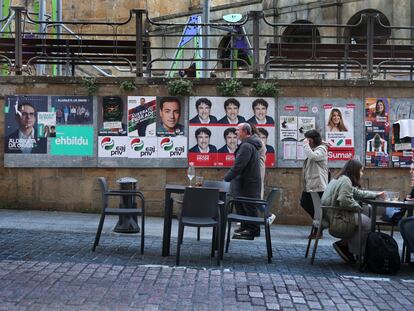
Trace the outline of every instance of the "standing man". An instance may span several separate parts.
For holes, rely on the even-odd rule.
[[[238,125],[236,130],[237,136],[241,143],[237,148],[235,152],[235,161],[233,166],[227,174],[225,175],[224,180],[228,182],[231,181],[230,190],[230,195],[234,197],[241,196],[261,199],[261,184],[260,167],[259,154],[258,150],[262,147],[259,137],[252,135],[252,127],[247,123],[242,123]],[[238,238],[242,239],[253,240],[255,236],[260,236],[260,226],[258,225],[246,223],[241,223],[240,228],[236,229],[233,238]],[[237,213],[243,215],[257,217],[258,214],[256,206],[251,204],[236,204]]]
[[[178,98],[174,97],[163,97],[160,102],[160,113],[159,111],[160,121],[157,127],[157,135],[173,135],[171,136],[180,135],[184,135],[184,129],[183,125],[179,124],[179,120],[181,113],[181,104]]]

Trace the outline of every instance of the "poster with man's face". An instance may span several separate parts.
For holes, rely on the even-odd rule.
[[[47,112],[47,96],[6,96],[5,101],[5,153],[36,154],[42,154],[47,152],[47,141],[38,131],[38,112]]]
[[[157,97],[157,105],[158,111],[157,116],[156,135],[160,137],[167,136],[177,136],[184,135],[185,133],[183,122],[184,118],[183,116],[184,112],[184,99],[180,97]]]

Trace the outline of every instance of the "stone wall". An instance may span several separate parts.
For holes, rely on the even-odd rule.
[[[38,168],[4,168],[4,113],[0,113],[0,160],[2,164],[0,168],[0,208],[9,208],[94,212],[100,212],[100,194],[96,178],[100,176],[108,177],[110,187],[117,187],[115,180],[120,177],[131,176],[138,179],[140,189],[144,192],[148,205],[148,214],[154,216],[162,216],[164,193],[163,189],[166,183],[177,183],[186,184],[186,169],[142,168]],[[344,97],[348,98],[385,97],[414,98],[411,82],[393,82],[387,81],[368,84],[364,82],[348,81],[311,80],[293,81],[280,81],[284,97]],[[301,191],[301,169],[272,168],[267,170],[266,185],[280,187],[282,191],[277,205],[271,208],[281,214],[278,223],[293,224],[304,224],[310,221],[298,205]],[[2,77],[0,81],[0,96],[16,94],[59,95],[86,95],[85,89],[80,85],[80,79],[66,78]],[[409,189],[409,169],[366,169],[363,183],[373,189],[398,190],[405,194]],[[165,87],[152,80],[153,85],[149,85],[147,80],[136,80],[139,85],[138,90],[124,95],[167,95]],[[102,78],[98,81],[102,84],[98,96],[120,94],[119,79]],[[218,81],[210,80],[202,85],[196,85],[196,95],[216,95],[216,86]],[[227,169],[197,169],[197,174],[209,179],[222,179]],[[248,95],[250,89],[245,87],[240,95]],[[0,99],[0,110],[4,109],[4,99]]]

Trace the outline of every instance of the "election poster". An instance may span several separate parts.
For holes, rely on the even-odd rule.
[[[51,110],[55,113],[56,119],[55,125],[86,125],[93,124],[93,96],[51,96]]]
[[[330,104],[324,104],[325,118],[325,141],[329,144],[328,159],[330,161],[346,161],[352,158],[355,152],[354,139],[354,115],[355,103],[349,103],[344,107],[334,106]]]
[[[127,100],[128,100],[128,136],[151,137],[156,137],[156,97],[140,96],[129,96]]]
[[[98,136],[127,136],[127,98],[124,96],[105,96],[103,97],[98,97]]]
[[[389,123],[390,102],[390,98],[367,98],[365,101],[365,115],[366,147],[365,161],[367,167],[389,167],[390,163],[389,151],[390,133],[390,121]]]
[[[247,122],[255,126],[258,130],[259,135],[265,143],[267,147],[266,166],[271,167],[275,165],[275,123],[274,119],[275,103],[274,98],[239,97],[233,98],[210,96],[212,97],[189,97],[189,163],[195,166],[208,167],[229,167],[233,165],[235,157],[234,153],[239,143],[236,131],[237,125],[241,123]]]
[[[33,96],[6,96],[5,99],[5,146],[4,150],[5,153],[22,154],[43,154],[47,153],[47,138],[44,137],[44,132],[39,133],[39,125],[38,121],[39,117],[39,113],[47,112],[47,96]]]

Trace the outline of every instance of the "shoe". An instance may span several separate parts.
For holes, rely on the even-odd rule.
[[[272,224],[276,218],[276,215],[272,214],[267,218],[269,224]]]
[[[240,235],[251,236],[256,237],[260,237],[260,231],[257,231],[253,232],[249,230],[246,229],[238,233]]]
[[[248,235],[234,234],[232,237],[232,239],[248,240],[254,240],[254,236],[252,235]]]
[[[352,253],[349,252],[347,245],[341,244],[339,240],[338,242],[333,243],[333,247],[340,257],[347,263],[355,263],[356,261]]]

